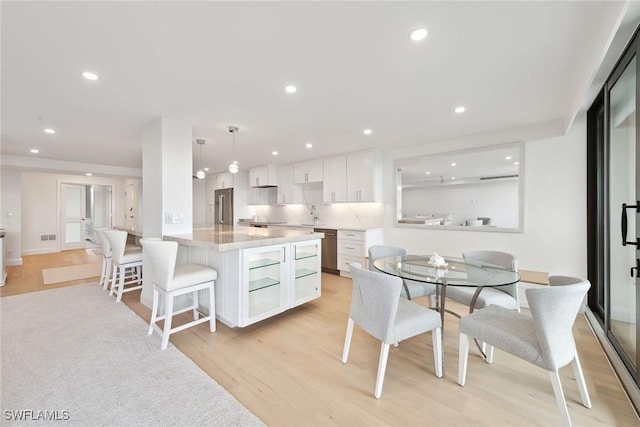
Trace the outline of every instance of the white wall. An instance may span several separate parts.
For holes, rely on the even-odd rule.
[[[19,171],[3,168],[1,175],[1,197],[0,228],[4,228],[6,232],[4,240],[4,245],[6,260],[6,265],[22,265],[22,248],[21,233],[22,223],[21,219],[22,211],[21,179]]]
[[[54,174],[24,171],[21,175],[22,212],[21,219],[22,241],[22,254],[26,255],[31,254],[55,252],[60,250],[60,217],[59,213],[60,185],[64,183],[109,185],[113,187],[114,226],[123,226],[123,200],[116,195],[123,195],[124,183],[123,178],[109,178]],[[39,237],[44,234],[56,234],[56,240],[41,241]]]
[[[134,207],[133,215],[129,212],[125,212],[126,208],[124,201],[123,204],[122,216],[116,220],[118,223],[123,225],[128,228],[138,230],[142,230],[143,214],[143,192],[142,179],[125,179],[123,185],[123,193],[114,194],[115,197],[121,200],[126,200],[126,196],[124,193],[128,187],[133,190],[133,199]]]
[[[519,268],[587,277],[586,230],[586,128],[585,113],[580,113],[566,135],[535,141],[525,141],[525,172],[524,233],[489,232],[407,228],[395,226],[395,203],[394,162],[397,158],[468,148],[478,144],[477,140],[470,138],[464,140],[448,141],[438,144],[385,151],[384,162],[385,243],[404,247],[411,253],[437,253],[460,257],[463,251],[477,249],[491,249],[511,252],[519,256]],[[510,142],[503,140],[490,141],[485,138],[486,145]]]

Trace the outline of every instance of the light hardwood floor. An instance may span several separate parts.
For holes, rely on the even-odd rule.
[[[340,362],[351,294],[351,280],[323,273],[322,298],[247,328],[229,328],[218,322],[216,333],[210,334],[206,323],[173,335],[170,341],[269,426],[386,426],[553,426],[561,424],[547,372],[496,349],[494,365],[484,363],[475,349],[471,349],[466,387],[457,385],[457,319],[449,314],[445,318],[445,378],[435,378],[430,335],[426,334],[402,342],[399,347],[391,349],[382,397],[377,401],[373,396],[380,344],[357,327],[354,333],[348,364],[344,365]],[[583,408],[570,366],[561,370],[562,382],[574,426],[639,426],[640,422],[617,380],[584,316],[580,315],[575,323],[574,332],[593,405],[592,409]],[[58,256],[64,260],[87,257],[85,262],[95,262],[91,252],[73,251],[69,253],[35,256],[44,260],[27,259],[24,267],[9,267],[9,284],[0,291],[0,296],[51,288],[28,283],[35,280],[42,281],[40,270]],[[124,295],[124,302],[147,322],[151,311],[139,302],[139,292],[132,292]],[[465,308],[451,303],[450,307],[464,314]],[[161,345],[158,334],[149,338]]]

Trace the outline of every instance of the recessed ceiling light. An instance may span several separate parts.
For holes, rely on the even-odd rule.
[[[296,86],[290,85],[289,85],[285,87],[285,91],[292,94],[297,92],[297,90]]]
[[[513,163],[515,164],[513,165],[519,165],[519,162],[517,161]]]
[[[313,144],[311,143],[306,143],[306,148],[312,148],[313,146]]]
[[[370,135],[372,134],[372,130],[370,129],[366,129],[362,132],[366,135]]]
[[[92,176],[93,174],[89,172],[85,173],[86,176]]]
[[[428,175],[430,174],[430,171],[428,171],[424,172]]]
[[[461,114],[465,112],[466,111],[466,107],[462,106],[457,106],[459,107],[455,107],[454,112],[458,114]]]
[[[506,156],[505,159],[507,160],[511,160],[512,158],[512,156]]]
[[[92,72],[86,71],[82,73],[82,75],[85,79],[95,81],[99,79],[98,75]]]
[[[451,177],[452,181],[453,180],[457,179],[455,177]]]
[[[272,151],[272,155],[277,156],[278,155],[278,151]]]
[[[206,172],[210,170],[208,169],[210,168],[206,167],[202,169]]]
[[[57,132],[53,129],[51,128],[48,128],[44,129],[44,132],[48,134],[54,134]]]
[[[426,29],[422,28],[414,30],[410,33],[410,39],[414,41],[419,41],[424,40],[427,36],[428,33]]]
[[[38,154],[39,152],[39,150],[35,148],[31,148],[33,149],[30,149],[30,152],[34,154]]]
[[[454,163],[449,164],[453,167],[457,166],[456,165],[455,161]]]

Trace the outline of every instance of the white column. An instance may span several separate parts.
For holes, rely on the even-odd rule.
[[[152,122],[143,129],[143,191],[142,228],[144,238],[159,238],[167,234],[176,234],[191,233],[193,228],[192,161],[192,125],[165,118],[161,118]],[[144,279],[141,302],[150,307],[152,299],[152,289],[150,281]],[[143,268],[143,275],[148,263],[145,258]]]

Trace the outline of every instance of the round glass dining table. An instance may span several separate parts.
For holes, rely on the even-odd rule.
[[[375,260],[373,264],[376,270],[407,280],[438,285],[439,292],[436,293],[437,309],[440,313],[443,321],[445,311],[459,317],[457,313],[445,309],[445,303],[447,286],[459,286],[476,288],[475,292],[470,304],[470,312],[473,311],[478,297],[483,288],[488,287],[497,288],[519,282],[520,278],[518,273],[509,269],[491,264],[477,261],[466,260],[459,258],[444,257],[446,265],[441,267],[434,267],[428,263],[432,255],[407,255],[386,257]]]

